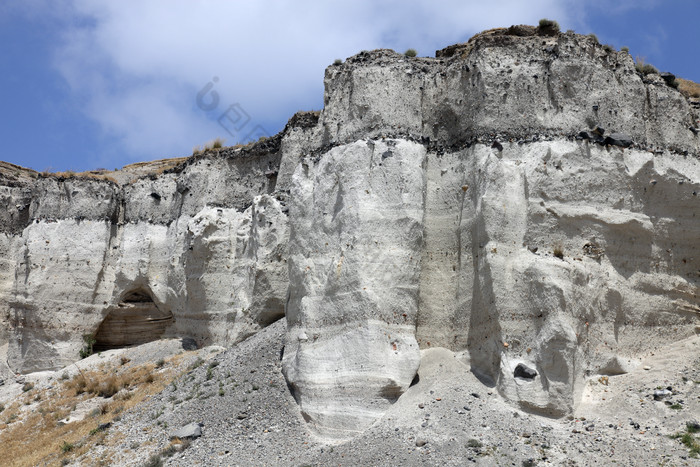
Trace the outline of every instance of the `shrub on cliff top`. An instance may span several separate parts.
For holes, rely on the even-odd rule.
[[[415,49],[409,48],[411,49],[405,50],[407,51],[403,54],[407,57],[415,57],[417,56],[417,52]]]
[[[646,75],[654,73],[658,74],[658,71],[653,65],[646,63],[643,57],[636,57],[635,69],[641,74]]]
[[[543,35],[555,35],[559,34],[560,30],[560,25],[555,21],[544,18],[539,21],[538,34]]]

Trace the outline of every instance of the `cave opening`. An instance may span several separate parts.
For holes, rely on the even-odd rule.
[[[154,301],[150,292],[144,288],[137,288],[126,293],[116,307],[111,308],[98,328],[95,337],[94,351],[101,351],[138,345],[157,340],[162,336],[166,329],[173,321],[173,315],[168,311],[162,311]]]

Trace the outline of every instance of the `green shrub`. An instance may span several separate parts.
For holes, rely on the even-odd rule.
[[[342,64],[343,63],[341,59],[335,59],[333,63],[333,65],[337,66]]]
[[[204,361],[201,357],[197,357],[197,359],[190,365],[189,369],[192,370],[196,369],[204,363]]]
[[[96,342],[96,340],[93,334],[84,334],[83,336],[84,346],[79,352],[80,357],[84,359],[85,358],[93,354],[93,347]]]
[[[586,36],[590,38],[597,44],[599,44],[599,41],[597,35],[593,33],[589,34]]]
[[[60,447],[61,451],[64,453],[71,452],[69,451],[73,450],[74,446],[73,444],[66,441],[63,441],[63,442]]]
[[[697,457],[700,452],[700,445],[694,438],[690,433],[684,433],[680,438],[681,442],[690,450],[690,454],[693,458]]]
[[[620,51],[626,53],[630,54],[629,53],[629,48],[626,46],[622,46],[624,47],[621,47]]]
[[[404,55],[407,57],[415,57],[417,56],[417,52],[415,49],[409,48],[409,49],[405,51]]]

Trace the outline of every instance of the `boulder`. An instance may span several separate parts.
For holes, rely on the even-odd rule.
[[[201,425],[198,423],[191,423],[179,429],[172,432],[170,438],[189,439],[195,439],[203,435],[202,434]]]

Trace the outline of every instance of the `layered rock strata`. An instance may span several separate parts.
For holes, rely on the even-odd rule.
[[[102,180],[47,177],[6,165],[0,195],[8,207],[0,219],[0,307],[10,369],[25,372],[59,367],[77,358],[83,333],[119,334],[114,314],[132,291],[146,291],[150,311],[170,324],[145,335],[194,337],[200,343],[233,344],[285,314],[289,323],[282,365],[290,388],[313,432],[329,439],[344,439],[368,427],[405,391],[418,372],[421,348],[445,347],[462,355],[474,374],[513,403],[537,413],[558,417],[573,411],[588,377],[622,374],[635,366],[639,353],[697,333],[700,310],[700,150],[698,105],[657,75],[638,75],[630,55],[603,47],[592,38],[573,34],[539,35],[534,27],[490,31],[438,52],[436,58],[408,58],[387,50],[364,52],[326,70],[324,111],[296,115],[281,134],[260,144],[192,157],[175,168],[120,184]],[[129,318],[139,328],[152,316],[144,311]]]

